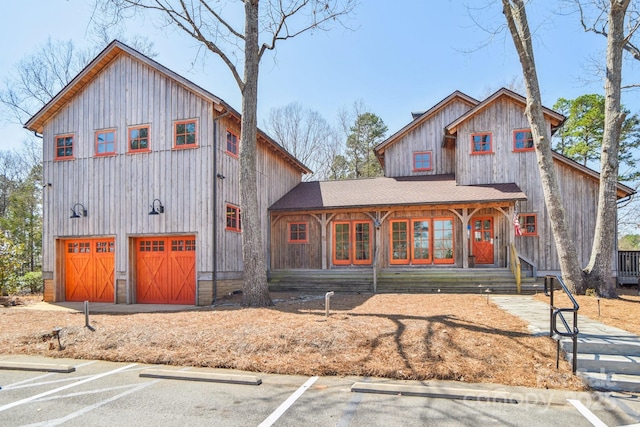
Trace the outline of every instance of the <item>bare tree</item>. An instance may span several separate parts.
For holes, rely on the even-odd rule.
[[[34,114],[48,102],[82,70],[88,63],[107,43],[95,43],[89,48],[79,48],[70,40],[53,40],[49,38],[45,43],[32,53],[26,56],[16,64],[10,74],[5,80],[4,87],[0,92],[0,114],[5,120],[22,125]],[[153,44],[140,37],[134,37],[134,46],[148,56],[154,56]],[[108,37],[105,32],[99,37]]]
[[[571,237],[564,207],[561,198],[552,153],[550,131],[544,120],[540,91],[538,81],[531,36],[525,9],[524,0],[502,0],[504,15],[522,66],[526,92],[527,104],[525,112],[530,123],[541,176],[541,180],[547,208],[550,218],[561,269],[567,285],[575,291],[584,291],[584,283],[576,249]]]
[[[266,264],[260,222],[256,176],[258,83],[259,63],[265,52],[275,49],[277,43],[315,29],[327,29],[352,11],[357,0],[246,0],[242,2],[194,0],[96,0],[96,6],[113,21],[128,17],[130,13],[143,12],[161,18],[163,23],[177,28],[199,42],[210,52],[218,56],[226,65],[235,79],[242,96],[240,158],[240,197],[243,216],[242,242],[244,267],[243,292],[243,305],[248,306],[266,306],[271,304],[266,277]],[[238,9],[239,3],[244,3],[243,13]]]
[[[523,0],[502,0],[504,14],[522,65],[527,95],[527,104],[526,113],[532,127],[540,169],[547,208],[549,212],[556,245],[559,254],[562,273],[571,288],[578,293],[583,293],[589,287],[597,288],[599,294],[605,297],[616,297],[611,265],[615,240],[615,222],[607,219],[616,217],[616,192],[618,173],[618,157],[620,133],[625,116],[621,108],[622,55],[630,36],[637,27],[632,27],[632,32],[625,36],[624,29],[625,16],[630,0],[610,0],[607,21],[607,49],[605,87],[605,127],[602,145],[600,181],[596,225],[590,261],[587,267],[581,272],[574,244],[571,240],[567,225],[566,214],[561,202],[551,154],[551,142],[548,128],[544,126],[540,95],[530,34]]]
[[[326,179],[329,175],[328,166],[332,159],[332,146],[336,140],[335,131],[331,126],[317,111],[306,109],[298,102],[294,102],[282,107],[270,109],[265,128],[268,133],[287,150],[315,173],[304,176],[305,181]]]

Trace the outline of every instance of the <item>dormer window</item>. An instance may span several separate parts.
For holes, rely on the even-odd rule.
[[[472,145],[471,154],[487,154],[492,153],[492,133],[476,133],[471,135],[471,141]]]
[[[413,152],[413,171],[427,171],[432,170],[432,152],[428,151],[423,152]]]

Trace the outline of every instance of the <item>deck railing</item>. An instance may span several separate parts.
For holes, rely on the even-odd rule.
[[[618,283],[638,283],[640,276],[640,251],[618,251]]]
[[[519,256],[516,248],[514,243],[511,243],[510,247],[511,249],[510,268],[515,277],[516,281],[517,293],[520,294],[521,292],[521,265]]]
[[[560,342],[562,337],[571,337],[573,345],[572,371],[575,375],[577,368],[577,340],[579,332],[577,324],[579,306],[572,294],[559,276],[545,276],[544,288],[545,294],[550,297],[550,330],[549,335],[557,341],[556,370],[559,366],[560,348]],[[555,280],[559,282],[562,288],[572,303],[573,307],[569,308],[560,308],[555,306],[554,299]],[[570,326],[564,316],[564,313],[573,313],[573,325]],[[558,331],[558,317],[564,327],[563,331]]]

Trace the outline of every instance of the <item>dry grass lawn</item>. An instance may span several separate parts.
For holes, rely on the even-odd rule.
[[[571,374],[570,365],[562,361],[560,370],[555,370],[555,342],[548,338],[531,336],[522,320],[504,312],[481,295],[452,295],[336,294],[331,301],[331,316],[325,319],[323,296],[307,297],[300,294],[271,293],[277,304],[272,308],[248,309],[240,308],[233,296],[218,307],[171,313],[112,314],[91,314],[91,324],[96,330],[92,332],[84,328],[84,314],[56,311],[27,310],[19,307],[0,308],[0,353],[42,355],[48,356],[204,367],[230,368],[258,372],[309,375],[349,375],[421,380],[436,379],[577,390],[584,390],[584,384]],[[64,349],[60,351],[49,335],[55,326],[63,328],[61,334]]]

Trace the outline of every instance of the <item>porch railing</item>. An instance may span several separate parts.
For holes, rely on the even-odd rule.
[[[640,276],[640,251],[618,251],[618,279],[619,283],[637,283]]]
[[[521,292],[521,266],[520,259],[518,255],[517,250],[514,243],[511,243],[510,247],[511,249],[510,268],[515,277],[516,281],[517,293],[520,294]]]

